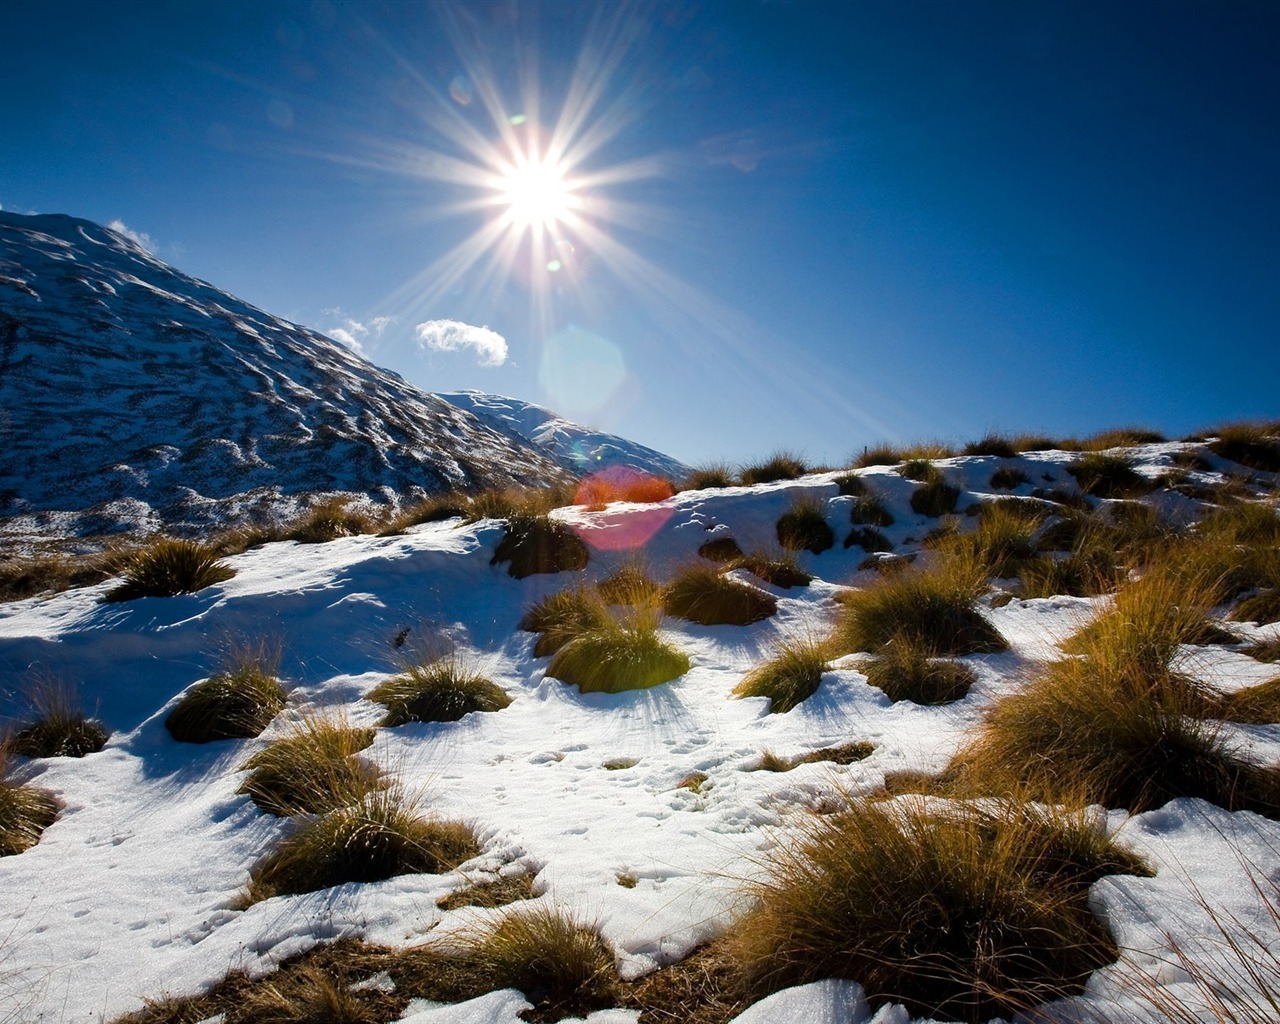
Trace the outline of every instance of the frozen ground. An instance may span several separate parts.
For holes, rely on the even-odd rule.
[[[740,905],[743,881],[760,877],[795,817],[877,787],[889,769],[940,769],[993,699],[1020,686],[1036,664],[1060,655],[1052,644],[1088,618],[1093,601],[1061,597],[983,608],[1012,645],[1009,653],[968,658],[979,679],[967,698],[942,708],[895,704],[865,682],[856,655],[836,663],[814,696],[789,714],[769,715],[766,700],[730,697],[743,672],[765,659],[777,634],[825,634],[840,588],[868,583],[861,548],[839,546],[849,529],[849,504],[826,473],[771,485],[679,494],[661,505],[561,511],[593,545],[587,577],[600,579],[629,555],[613,543],[623,534],[636,541],[651,573],[660,580],[712,536],[733,535],[744,550],[777,548],[773,524],[799,494],[822,499],[837,547],[801,562],[818,577],[808,588],[774,589],[779,614],[757,625],[701,627],[668,618],[663,629],[694,665],[684,677],[649,691],[590,696],[547,676],[518,620],[532,602],[573,582],[574,573],[515,580],[489,561],[503,530],[498,522],[430,524],[398,537],[355,537],[321,545],[271,544],[229,559],[237,576],[193,596],[102,604],[103,586],[0,606],[0,671],[6,713],[16,713],[23,683],[43,673],[72,683],[113,733],[104,751],[84,757],[29,761],[20,774],[59,795],[65,808],[35,848],[0,860],[0,1021],[108,1021],[155,996],[202,991],[235,966],[257,973],[321,940],[349,934],[398,945],[474,921],[479,910],[440,911],[435,901],[470,878],[527,867],[541,896],[598,922],[627,978],[678,958],[716,932]],[[291,828],[236,793],[242,762],[306,709],[342,710],[354,722],[375,723],[382,710],[362,697],[396,670],[405,651],[429,649],[445,638],[514,698],[508,709],[451,723],[383,728],[367,755],[406,784],[427,810],[474,823],[485,852],[454,874],[405,876],[236,907],[252,866]],[[1139,816],[1109,815],[1125,842],[1159,870],[1154,878],[1113,876],[1097,883],[1090,896],[1125,949],[1175,991],[1191,988],[1184,971],[1165,965],[1171,936],[1194,947],[1212,929],[1199,897],[1221,913],[1255,925],[1267,921],[1251,878],[1280,882],[1280,825],[1184,799]],[[291,705],[260,739],[195,746],[173,741],[162,722],[184,690],[212,672],[230,643],[260,636],[280,642]],[[833,981],[777,994],[740,1016],[740,1024],[858,1023],[872,1018],[857,984]],[[1063,452],[1012,459],[960,458],[939,463],[969,503],[984,495],[993,467],[1007,463],[1070,488]],[[524,998],[506,990],[455,1008],[414,1004],[405,1021],[515,1024]],[[1263,682],[1276,672],[1230,647],[1188,649],[1189,669],[1225,688]],[[912,485],[886,468],[862,471],[897,516],[887,533],[902,552],[912,550],[935,522],[913,514],[906,502]],[[873,756],[849,767],[810,763],[785,774],[752,770],[765,749],[786,756],[853,740],[875,743]],[[1108,1009],[1117,1021],[1143,1019],[1113,968],[1096,973],[1081,1003]],[[1239,743],[1260,760],[1280,760],[1280,727],[1239,729]],[[1141,456],[1151,474],[1165,464],[1170,446],[1149,446]],[[1241,637],[1275,636],[1279,628],[1232,624]],[[635,1021],[633,1011],[592,1014],[593,1024]],[[890,1006],[875,1015],[876,1024],[907,1021],[904,1009]],[[1190,518],[1195,503],[1174,495],[1167,513]],[[709,777],[696,793],[677,784],[695,770]]]

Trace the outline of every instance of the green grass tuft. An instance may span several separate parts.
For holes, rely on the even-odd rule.
[[[667,614],[703,625],[731,624],[745,625],[766,619],[777,612],[777,602],[772,596],[709,568],[693,565],[682,570],[663,588],[662,603]]]
[[[635,609],[619,618],[584,629],[557,651],[547,668],[547,675],[578,686],[581,692],[603,692],[610,693],[649,688],[670,681],[688,672],[690,665],[688,657],[662,640],[658,628],[659,617],[653,609]]]
[[[257,737],[286,705],[286,695],[277,676],[280,655],[278,649],[264,642],[233,649],[225,668],[190,688],[166,718],[165,725],[173,738],[182,742],[201,743],[225,739]]]
[[[236,573],[231,567],[220,561],[212,549],[193,541],[172,539],[161,539],[133,555],[126,563],[123,570],[123,581],[104,595],[105,602],[121,602],[146,597],[167,597],[196,592],[214,584],[231,579]]]
[[[776,525],[776,533],[779,544],[785,549],[793,551],[807,550],[816,555],[831,548],[834,543],[834,533],[826,521],[821,502],[809,500],[795,501],[791,508],[780,517]]]
[[[827,666],[827,653],[824,645],[812,639],[800,638],[785,638],[776,643],[776,654],[766,662],[751,670],[734,689],[733,694],[739,698],[752,697],[765,697],[770,699],[770,713],[785,713],[796,707],[816,692]]]
[[[898,468],[897,473],[906,479],[918,482],[931,482],[941,478],[941,471],[931,462],[926,459],[909,459]]]
[[[549,595],[541,599],[524,613],[519,627],[523,630],[540,634],[534,648],[535,657],[551,656],[571,639],[588,629],[606,625],[612,620],[606,603],[598,591],[582,586],[576,586]]]
[[[308,823],[287,838],[254,868],[249,887],[250,901],[257,902],[280,895],[310,892],[349,882],[372,882],[410,873],[443,873],[478,855],[481,849],[471,829],[466,824],[419,818],[398,790],[388,789],[366,795],[360,802],[335,809]]]
[[[367,695],[367,699],[383,705],[388,710],[380,725],[393,727],[412,722],[454,722],[473,712],[496,712],[510,705],[511,699],[502,689],[490,680],[468,669],[457,657],[449,656],[423,664],[409,664],[402,673],[380,684]]]

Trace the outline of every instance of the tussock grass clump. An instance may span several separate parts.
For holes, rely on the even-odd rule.
[[[1111,558],[1101,553],[1082,553],[1060,558],[1044,556],[1028,560],[1019,566],[1017,574],[1022,584],[1022,596],[1028,598],[1043,598],[1061,595],[1084,597],[1110,592],[1116,585],[1116,570]]]
[[[578,686],[581,692],[601,692],[612,693],[653,687],[684,675],[690,668],[689,657],[662,640],[659,633],[660,617],[655,609],[641,608],[582,630],[557,651],[547,668],[547,675]]]
[[[1280,431],[1273,425],[1241,423],[1222,426],[1217,432],[1217,437],[1206,446],[1221,457],[1235,463],[1266,472],[1280,472]]]
[[[424,722],[455,722],[472,712],[496,712],[510,705],[511,699],[502,689],[490,680],[471,670],[456,656],[448,656],[423,664],[411,664],[400,674],[379,684],[366,698],[387,708],[387,713],[380,725],[394,727],[413,721]]]
[[[709,568],[693,565],[682,570],[663,588],[662,605],[667,614],[703,625],[731,624],[745,625],[766,619],[777,612],[777,602],[772,596]]]
[[[1021,786],[1031,799],[1058,800],[1068,779],[1083,799],[1136,812],[1157,807],[1177,796],[1197,796],[1230,809],[1248,809],[1272,815],[1280,812],[1280,768],[1259,766],[1240,759],[1218,726],[1199,719],[1222,714],[1220,697],[1172,671],[1169,665],[1182,644],[1198,639],[1204,630],[1204,601],[1196,601],[1187,581],[1166,569],[1121,589],[1110,608],[1063,645],[1079,657],[1051,664],[1021,692],[1005,698],[992,708],[977,739],[953,760],[962,791],[1002,793]]]
[[[376,524],[372,517],[350,507],[344,499],[334,497],[313,506],[296,521],[287,527],[284,534],[285,538],[303,543],[322,543],[345,537],[366,534],[373,531]]]
[[[1089,801],[1138,812],[1156,808],[1176,797],[1200,797],[1230,810],[1246,809],[1273,816],[1280,812],[1280,769],[1255,765],[1238,758],[1218,727],[1193,716],[1206,713],[1206,703],[1188,688],[1168,682],[1163,686],[1136,673],[1120,675],[1089,658],[1055,663],[1026,690],[1003,699],[993,708],[976,741],[957,755],[952,767],[959,769],[960,792],[1005,793],[1021,787],[1034,799],[1056,800],[1067,782],[1083,791]]]
[[[1015,576],[1024,565],[1036,558],[1035,536],[1043,516],[1039,510],[1026,508],[1009,499],[989,503],[982,507],[976,529],[967,533],[956,532],[945,537],[939,545],[943,550],[982,567],[987,574],[1002,578]]]
[[[1267,724],[1280,723],[1280,677],[1264,683],[1244,688],[1230,693],[1218,695],[1214,703],[1214,715],[1229,721],[1251,724]]]
[[[601,598],[609,604],[642,606],[658,604],[661,587],[650,577],[641,561],[634,559],[626,562],[611,574],[597,584],[596,589]]]
[[[121,602],[144,597],[167,597],[196,592],[214,584],[231,579],[236,572],[219,559],[212,549],[193,541],[174,539],[161,539],[133,555],[124,565],[122,582],[105,594],[103,600],[109,602]]]
[[[257,737],[286,704],[286,695],[277,675],[280,656],[279,648],[261,641],[233,649],[225,668],[187,690],[182,699],[166,718],[165,726],[174,739],[182,742],[203,743],[226,739]]]
[[[394,951],[355,940],[343,939],[320,945],[282,962],[277,970],[256,979],[239,969],[233,970],[207,992],[196,996],[147,999],[145,1007],[116,1019],[115,1024],[187,1024],[216,1019],[228,1024],[379,1024],[402,1017],[410,998],[398,992],[386,992],[382,986],[365,984],[384,971],[394,958]]]
[[[870,493],[856,497],[851,507],[851,524],[856,525],[862,525],[876,527],[887,527],[893,525],[894,519],[892,515],[885,507],[881,499]]]
[[[864,495],[869,491],[867,485],[862,477],[854,473],[847,473],[835,478],[834,482],[837,486],[839,495],[856,497]]]
[[[420,818],[397,789],[387,789],[365,795],[359,802],[335,809],[310,822],[286,839],[252,870],[248,897],[253,903],[279,895],[311,892],[349,882],[375,882],[406,873],[439,873],[450,870],[481,852],[471,827],[461,823]]]
[[[536,898],[534,890],[534,874],[521,873],[516,875],[502,876],[490,881],[476,881],[437,900],[436,906],[447,911],[468,907],[494,908]]]
[[[576,586],[544,597],[527,610],[521,620],[520,629],[540,634],[534,648],[534,657],[544,657],[554,654],[570,640],[587,630],[607,626],[612,619],[604,600],[598,592],[582,586]]]
[[[869,554],[893,551],[893,543],[882,533],[873,527],[866,526],[854,528],[845,539],[843,546],[847,548],[854,546],[859,546]]]
[[[954,512],[960,495],[960,489],[948,483],[940,474],[913,490],[910,500],[911,509],[918,514],[935,518]]]
[[[697,552],[699,556],[717,563],[726,563],[744,556],[744,552],[733,537],[718,537],[700,545]]]
[[[102,750],[110,734],[102,723],[87,716],[74,688],[51,681],[38,684],[32,690],[30,698],[35,720],[19,728],[6,740],[8,754],[37,758],[66,756],[79,757]]]
[[[894,465],[902,461],[903,457],[898,448],[890,444],[882,444],[866,447],[854,462],[854,468],[867,468],[877,466],[887,466]]]
[[[707,464],[693,468],[689,475],[681,484],[681,490],[719,489],[734,486],[734,473],[727,463],[720,462]]]
[[[601,510],[612,502],[657,503],[673,496],[675,489],[669,480],[626,467],[609,467],[601,472],[591,474],[580,483],[575,493],[574,503],[585,506],[590,510]]]
[[[991,456],[1003,458],[1015,457],[1019,451],[1013,439],[1005,435],[994,433],[989,433],[977,441],[966,444],[962,450],[962,454],[970,456]]]
[[[739,475],[741,485],[748,486],[798,478],[808,472],[808,468],[803,459],[792,453],[783,451],[772,454],[765,462],[743,467]]]
[[[1088,878],[1112,870],[1106,838],[1098,834],[1092,845],[1099,855],[1090,870],[1057,870],[1060,848],[1082,849],[1063,835],[1092,826],[1046,811],[1042,828],[1028,828],[1020,807],[1001,815],[983,815],[957,807],[935,809],[919,798],[886,804],[858,801],[845,812],[809,821],[797,845],[777,855],[770,878],[752,888],[758,905],[739,920],[725,941],[739,962],[748,989],[758,995],[832,976],[861,982],[872,1004],[901,1000],[912,1014],[977,1021],[1032,1009],[1045,1002],[1081,991],[1091,972],[1115,960],[1119,952],[1105,925],[1088,910]]]
[[[1166,442],[1167,438],[1159,432],[1140,427],[1123,427],[1104,430],[1085,439],[1081,444],[1082,451],[1102,451],[1115,448],[1132,447],[1149,444]]]
[[[816,555],[831,548],[834,543],[834,533],[826,521],[821,503],[810,500],[795,501],[790,509],[781,516],[776,525],[777,542],[784,548],[792,551],[807,550]]]
[[[68,589],[96,584],[108,578],[112,573],[112,563],[119,555],[117,554],[86,555],[42,554],[19,556],[12,555],[0,556],[0,602],[15,601],[42,594],[60,592]]]
[[[932,462],[922,458],[916,458],[905,461],[897,470],[898,474],[906,479],[918,482],[929,482],[941,478],[941,471]]]
[[[760,552],[754,552],[740,558],[732,560],[725,565],[725,571],[742,568],[766,583],[784,589],[807,585],[813,581],[813,576],[801,569],[794,556],[790,554],[779,557],[773,557]]]
[[[553,510],[573,504],[574,490],[568,485],[554,484],[542,487],[520,487],[494,488],[482,491],[467,498],[467,521],[473,522],[485,519],[510,520],[527,520],[546,516]]]
[[[1008,643],[978,610],[975,603],[986,585],[980,571],[958,560],[947,560],[929,570],[911,569],[880,577],[869,588],[849,595],[831,641],[840,652],[879,652],[892,643],[906,643],[935,657],[997,652],[1006,649]]]
[[[489,927],[479,927],[434,944],[406,952],[393,972],[398,987],[412,994],[444,1002],[466,1000],[497,989],[516,988],[535,1006],[521,1017],[534,1022],[554,1022],[566,1017],[585,1017],[594,1010],[617,1005],[621,996],[613,953],[594,927],[554,907],[536,905],[514,909]]]
[[[816,692],[827,666],[827,654],[825,645],[811,638],[783,638],[777,642],[774,656],[749,672],[733,690],[736,697],[765,697],[770,699],[770,713],[784,713],[790,711]]]
[[[1016,436],[1013,440],[1013,444],[1017,453],[1055,450],[1059,447],[1059,443],[1053,438],[1038,434],[1026,434]]]
[[[341,717],[330,719],[307,717],[298,722],[287,735],[250,757],[240,768],[250,773],[236,792],[248,795],[264,811],[281,817],[304,813],[323,813],[361,800],[379,786],[379,773],[375,767],[353,756],[373,743],[374,729],[349,727]]]
[[[1154,481],[1136,472],[1131,459],[1126,456],[1095,451],[1088,452],[1067,468],[1067,472],[1075,477],[1081,490],[1090,495],[1105,499],[1121,499],[1141,497],[1151,492],[1156,486]]]
[[[381,532],[386,536],[400,533],[412,526],[458,518],[465,519],[469,511],[469,504],[465,495],[449,492],[429,496],[402,510]]]
[[[867,666],[866,673],[869,684],[880,689],[894,702],[905,701],[928,706],[947,704],[964,698],[977,678],[971,668],[960,663],[930,656],[928,648],[922,648],[905,636],[896,638],[881,648],[881,653]]]
[[[1280,660],[1280,637],[1258,640],[1242,649],[1244,653],[1262,662],[1273,663]]]
[[[11,754],[7,743],[0,737],[0,857],[18,854],[38,843],[43,831],[56,820],[60,806],[53,794],[46,790],[16,783],[5,778],[9,770]]]
[[[824,748],[788,757],[782,757],[767,750],[762,751],[760,759],[752,770],[784,773],[804,764],[827,763],[842,765],[850,765],[866,759],[874,752],[875,748],[873,744],[863,741],[856,741],[834,747]]]
[[[993,473],[988,484],[995,490],[1012,490],[1020,486],[1031,482],[1030,478],[1022,471],[1013,467],[999,467]]]
[[[1241,600],[1231,611],[1230,618],[1236,621],[1264,624],[1280,621],[1280,588],[1269,588]]]
[[[587,564],[590,558],[588,547],[571,527],[544,514],[537,515],[513,514],[508,519],[504,536],[495,549],[491,564],[509,563],[508,572],[513,578],[521,579],[533,574],[582,570]]]

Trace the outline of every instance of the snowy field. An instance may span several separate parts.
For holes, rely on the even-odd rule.
[[[834,663],[815,695],[787,714],[770,714],[767,699],[731,696],[745,672],[769,657],[778,636],[824,636],[835,618],[837,593],[870,582],[861,547],[843,548],[853,498],[839,496],[831,473],[784,482],[679,494],[659,505],[560,510],[592,547],[586,579],[603,579],[632,554],[618,539],[634,540],[651,576],[662,581],[712,537],[733,536],[744,551],[778,549],[774,524],[799,495],[819,499],[838,540],[829,552],[799,555],[814,583],[782,591],[735,572],[778,598],[778,614],[753,626],[699,626],[667,617],[662,634],[693,663],[687,675],[651,690],[587,695],[544,674],[548,659],[533,657],[534,636],[517,628],[523,612],[539,598],[570,585],[579,574],[536,575],[518,581],[490,561],[504,528],[498,521],[428,523],[400,536],[347,538],[316,546],[276,542],[229,558],[236,577],[190,596],[103,604],[109,584],[0,606],[0,673],[6,713],[17,714],[20,689],[39,674],[76,684],[87,707],[113,731],[105,749],[85,757],[23,760],[18,776],[56,794],[65,806],[36,847],[0,860],[0,1022],[107,1022],[155,997],[203,991],[236,967],[256,974],[320,941],[347,935],[393,945],[413,944],[499,911],[440,910],[436,901],[467,883],[499,873],[534,872],[537,897],[598,923],[625,979],[674,961],[715,935],[742,908],[744,884],[767,874],[771,852],[792,840],[796,820],[881,787],[887,770],[941,770],[993,700],[1022,686],[1035,666],[1062,656],[1054,643],[1080,627],[1101,599],[984,600],[982,611],[1011,643],[1006,653],[968,657],[978,680],[964,700],[934,708],[893,702],[867,683],[856,654]],[[426,811],[472,823],[485,851],[454,874],[405,876],[239,906],[251,867],[294,827],[237,794],[243,762],[306,711],[343,712],[352,723],[375,725],[384,709],[363,698],[415,652],[438,649],[450,644],[513,698],[508,708],[455,722],[382,728],[364,755],[405,785]],[[1171,960],[1171,937],[1209,959],[1221,943],[1203,903],[1222,919],[1265,930],[1270,920],[1257,890],[1280,883],[1280,824],[1247,812],[1229,813],[1200,800],[1178,800],[1147,814],[1108,813],[1121,841],[1156,868],[1155,877],[1108,876],[1089,895],[1130,960],[1194,1004],[1195,986]],[[218,668],[229,646],[261,637],[279,643],[290,705],[259,739],[194,745],[173,741],[163,722],[184,691]],[[868,1008],[857,983],[840,980],[784,991],[745,1011],[739,1024],[906,1022],[902,1007]],[[1061,451],[1003,460],[970,456],[937,463],[963,491],[960,508],[989,495],[992,469],[1005,464],[1073,488]],[[1183,667],[1226,690],[1264,682],[1278,673],[1236,646],[1187,649]],[[886,467],[860,471],[896,517],[884,531],[899,552],[911,552],[937,521],[914,514],[907,503],[913,484]],[[1096,972],[1083,996],[1053,1011],[1067,1021],[1090,1009],[1120,1021],[1149,1019],[1116,967]],[[526,1000],[509,989],[454,1008],[413,1003],[405,1021],[516,1024]],[[765,750],[787,757],[856,740],[874,743],[874,754],[855,765],[804,764],[786,773],[754,770]],[[1280,761],[1280,726],[1237,727],[1239,746],[1257,761]],[[1197,502],[1162,491],[1166,515],[1190,522]],[[1142,448],[1143,471],[1155,475],[1177,445]],[[1280,625],[1230,624],[1242,641],[1280,636]],[[635,1010],[592,1013],[591,1024],[634,1022]],[[678,785],[696,771],[708,777],[696,790]]]

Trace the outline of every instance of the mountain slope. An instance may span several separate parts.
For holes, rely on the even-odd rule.
[[[530,442],[573,472],[578,473],[611,466],[622,466],[677,480],[688,475],[690,468],[681,462],[645,446],[618,436],[593,430],[564,418],[540,405],[469,389],[457,392],[440,393],[440,397],[471,413],[488,425],[514,438]]]
[[[62,215],[27,217],[0,211],[0,515],[9,516],[8,531],[87,533],[128,527],[195,529],[249,513],[279,514],[307,492],[345,491],[392,497],[465,487],[544,482],[564,475],[560,465],[529,444],[486,426],[464,411],[367,362],[325,336],[275,317],[171,268],[117,232]]]

